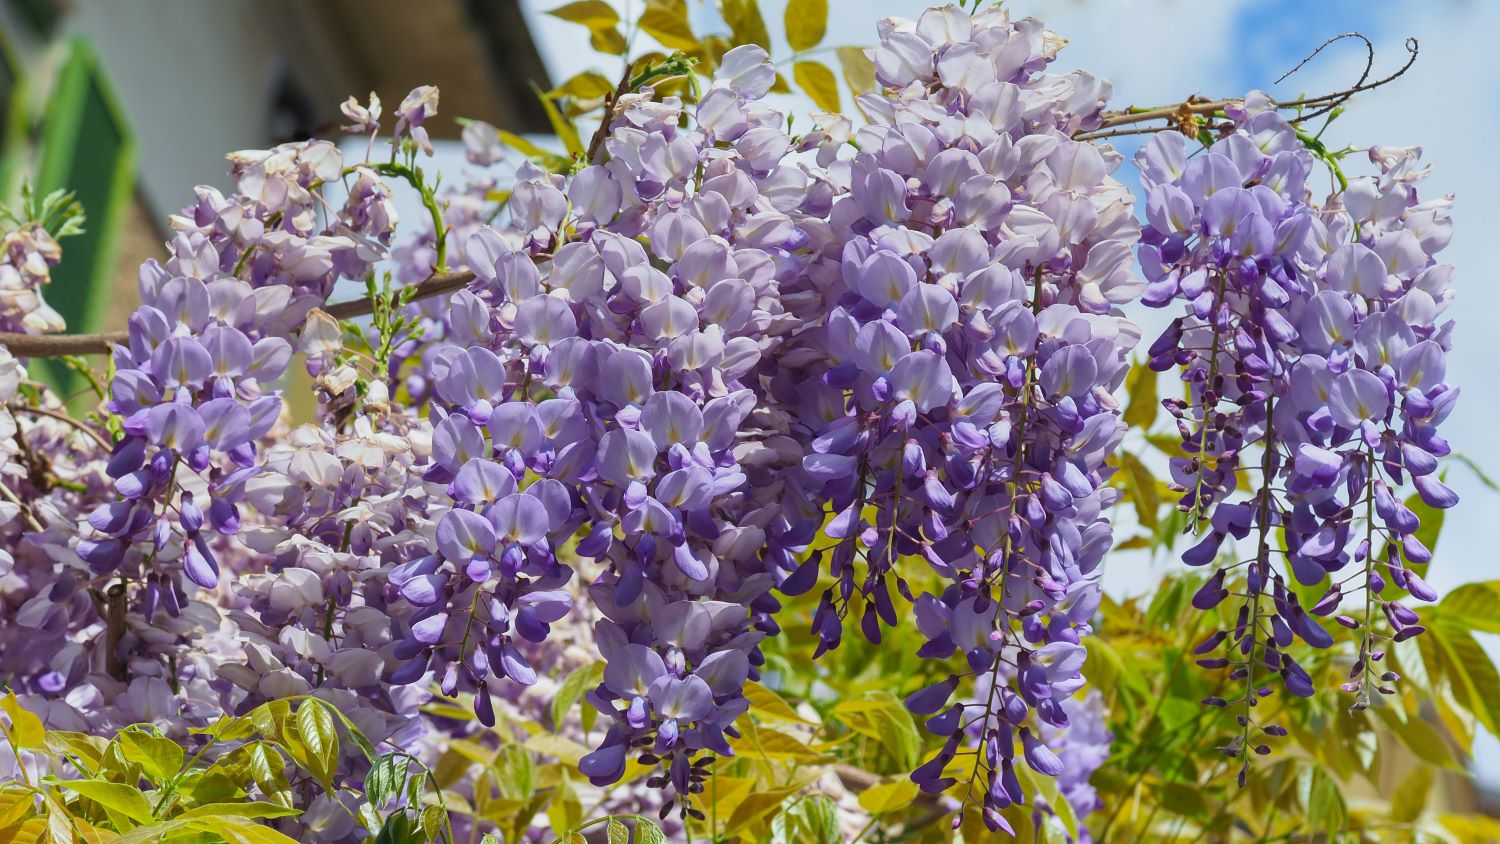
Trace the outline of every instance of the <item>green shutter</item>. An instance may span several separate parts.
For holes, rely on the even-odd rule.
[[[13,45],[6,39],[4,31],[0,31],[0,203],[9,202],[14,196],[13,192],[19,188],[15,175],[24,167],[26,131],[26,79]]]
[[[63,260],[53,271],[46,299],[66,320],[69,332],[97,331],[113,280],[115,249],[125,215],[130,213],[130,199],[134,182],[134,146],[130,130],[102,74],[94,52],[84,40],[72,39],[64,44],[66,52],[44,119],[37,188],[41,196],[58,189],[74,191],[87,216],[84,234],[67,238],[63,243]],[[66,367],[49,360],[53,383],[66,395],[74,380]]]

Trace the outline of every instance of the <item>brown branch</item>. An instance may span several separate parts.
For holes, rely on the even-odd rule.
[[[15,357],[30,358],[60,357],[71,355],[108,354],[114,346],[128,341],[126,330],[88,334],[38,335],[0,332],[0,346],[5,346]],[[419,284],[412,301],[451,293],[469,284],[475,278],[471,270],[434,275]],[[337,319],[348,319],[373,313],[374,301],[367,297],[328,306],[325,310]]]
[[[607,93],[603,103],[600,124],[591,139],[586,152],[585,161],[590,164],[597,163],[597,157],[608,135],[614,115],[614,109],[620,98],[630,92],[634,61],[627,61],[616,91]]]
[[[127,597],[125,585],[117,583],[108,588],[105,608],[106,612],[105,649],[106,673],[116,680],[123,682],[128,681],[128,661],[120,648],[126,632]]]
[[[41,407],[17,403],[8,405],[8,409],[15,413],[19,412],[32,414],[50,418],[69,425],[92,438],[100,447],[106,451],[112,450],[112,444],[97,431],[83,422],[73,418],[62,412]]]
[[[1234,98],[1211,100],[1197,95],[1179,104],[1152,108],[1104,113],[1098,126],[1087,132],[1075,134],[1075,140],[1093,140],[1131,134],[1142,134],[1178,128],[1185,117],[1215,115],[1230,107],[1244,103],[1242,98]],[[1275,103],[1278,109],[1313,108],[1311,112],[1297,116],[1290,122],[1299,123],[1326,113],[1344,104],[1356,94],[1384,86],[1405,74],[1414,64],[1418,56],[1419,44],[1415,38],[1408,38],[1404,46],[1408,53],[1407,61],[1391,74],[1371,82],[1369,77],[1373,63],[1373,51],[1368,38],[1358,33],[1346,33],[1327,40],[1280,78],[1279,82],[1296,72],[1330,45],[1346,38],[1359,38],[1366,44],[1369,57],[1363,70],[1354,85],[1339,91]],[[1167,125],[1122,131],[1101,131],[1158,120],[1170,121]]]

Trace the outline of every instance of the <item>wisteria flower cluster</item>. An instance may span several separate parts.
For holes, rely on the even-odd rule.
[[[1136,302],[1184,311],[1146,352],[1153,370],[1179,369],[1188,397],[1166,402],[1182,437],[1170,476],[1190,525],[1204,535],[1183,561],[1214,568],[1193,606],[1241,602],[1236,622],[1199,646],[1200,662],[1244,681],[1244,696],[1207,702],[1243,708],[1230,756],[1270,751],[1257,737],[1286,731],[1253,715],[1271,673],[1295,696],[1315,691],[1292,646],[1333,647],[1325,615],[1360,637],[1348,685],[1359,708],[1397,679],[1380,668],[1385,646],[1423,631],[1399,594],[1436,599],[1418,571],[1430,558],[1404,488],[1435,509],[1456,504],[1436,465],[1451,449],[1437,432],[1459,393],[1444,380],[1452,268],[1433,259],[1449,240],[1448,200],[1419,201],[1419,149],[1371,149],[1378,174],[1351,180],[1263,95],[1250,95],[1203,152],[1175,131],[1156,135],[1135,158],[1147,196],[1143,227],[1113,147],[1095,141],[1112,88],[1085,72],[1048,73],[1063,41],[1036,20],[946,6],[879,24],[864,124],[822,113],[804,134],[767,98],[779,76],[764,48],[737,45],[688,99],[649,72],[608,95],[598,138],[564,167],[507,166],[493,126],[466,123],[467,181],[440,192],[422,170],[439,91],[424,85],[399,103],[385,161],[379,99],[342,106],[363,161],[320,139],[229,155],[232,194],[204,187],[171,223],[170,258],[144,264],[126,339],[112,349],[99,426],[69,421],[55,396],[10,410],[29,383],[22,362],[0,349],[0,678],[54,729],[107,730],[147,722],[184,744],[221,717],[311,696],[331,704],[369,740],[436,762],[456,740],[470,747],[543,721],[580,748],[576,768],[608,807],[656,813],[669,833],[702,820],[714,767],[735,754],[786,603],[806,594],[818,657],[844,647],[847,626],[875,646],[909,622],[936,683],[890,680],[937,747],[904,773],[931,804],[1012,834],[1018,815],[1083,817],[1101,805],[1088,780],[1110,752],[1103,695],[1085,690],[1084,664],[1102,601],[1101,564],[1115,543],[1113,459],[1127,433],[1118,393],[1141,333],[1124,310]],[[39,292],[60,252],[45,226],[29,225],[0,240],[0,330],[38,334],[63,328]],[[309,810],[282,826],[310,841],[363,841],[359,806],[309,776],[292,780]],[[565,674],[587,671],[604,661],[581,694],[592,713],[575,724],[547,707]],[[295,421],[285,394],[299,357],[318,407]],[[417,190],[429,217],[399,230],[394,180]],[[857,836],[876,812],[851,799],[837,804],[837,824]],[[371,760],[351,751],[332,761],[341,782],[363,783]],[[368,320],[330,301],[353,285],[365,290]],[[1311,184],[1325,163],[1341,185],[1320,203]],[[485,780],[454,785],[478,806]],[[1292,583],[1327,591],[1305,607]],[[610,788],[642,770],[645,788]]]
[[[1185,302],[1186,310],[1149,349],[1156,369],[1180,367],[1189,398],[1171,402],[1187,456],[1172,461],[1173,482],[1183,491],[1181,506],[1207,533],[1182,559],[1190,565],[1209,565],[1254,533],[1252,556],[1219,565],[1193,601],[1208,610],[1231,596],[1225,577],[1243,565],[1245,591],[1234,628],[1217,632],[1201,646],[1208,667],[1231,667],[1233,678],[1245,680],[1243,734],[1228,749],[1248,755],[1255,702],[1271,692],[1255,680],[1278,673],[1286,689],[1299,697],[1314,694],[1312,679],[1286,648],[1296,637],[1319,649],[1335,642],[1313,616],[1335,615],[1349,596],[1364,606],[1335,620],[1358,633],[1360,645],[1345,690],[1355,694],[1355,708],[1368,707],[1371,688],[1387,694],[1396,676],[1379,668],[1387,639],[1401,642],[1423,631],[1416,612],[1387,590],[1387,581],[1419,601],[1437,600],[1417,570],[1432,558],[1417,535],[1421,519],[1397,495],[1409,485],[1430,508],[1451,508],[1458,498],[1437,476],[1437,460],[1451,451],[1437,430],[1459,395],[1443,378],[1453,323],[1440,316],[1452,299],[1451,268],[1432,257],[1451,239],[1450,198],[1420,202],[1416,185],[1426,174],[1416,148],[1370,150],[1380,174],[1345,181],[1336,161],[1330,164],[1341,184],[1322,204],[1312,199],[1317,163],[1292,124],[1253,96],[1231,130],[1191,160],[1181,136],[1159,135],[1137,157],[1149,197],[1141,257],[1149,282],[1142,301],[1155,307]],[[1303,586],[1328,585],[1322,599],[1304,608],[1287,578]],[[1284,564],[1274,537],[1285,532]],[[1272,736],[1285,733],[1278,725],[1260,725]],[[1245,462],[1259,450],[1259,466]]]

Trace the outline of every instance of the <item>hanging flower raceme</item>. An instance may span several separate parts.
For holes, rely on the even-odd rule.
[[[773,578],[758,555],[768,525],[780,519],[768,470],[777,453],[741,427],[759,402],[745,381],[789,319],[778,300],[778,278],[793,273],[807,236],[769,191],[801,174],[781,157],[791,145],[763,135],[785,123],[781,115],[755,103],[775,77],[763,51],[750,47],[730,52],[689,129],[681,129],[682,103],[644,91],[622,100],[603,144],[605,158],[565,180],[523,164],[507,204],[508,226],[477,231],[465,244],[465,259],[483,283],[454,297],[444,317],[445,344],[430,360],[434,426],[430,482],[446,484],[452,507],[435,522],[435,553],[400,566],[390,577],[402,597],[419,607],[399,645],[397,683],[434,675],[445,693],[471,689],[478,717],[488,724],[499,678],[530,684],[536,672],[523,653],[569,611],[572,570],[558,556],[565,543],[605,567],[588,591],[605,617],[594,628],[609,669],[589,700],[615,722],[600,748],[584,758],[582,769],[597,785],[616,781],[632,752],[662,769],[661,783],[684,798],[700,789],[707,752],[729,755],[733,721],[748,707],[740,688],[761,660],[756,643],[774,628]],[[757,460],[760,482],[751,484],[746,459]]]
[[[823,651],[840,645],[844,617],[860,608],[860,630],[873,643],[898,618],[892,593],[913,599],[897,562],[919,558],[952,583],[945,591],[916,598],[916,620],[929,641],[921,655],[944,660],[957,652],[989,692],[980,700],[947,705],[960,676],[913,695],[907,703],[947,744],[912,776],[925,791],[943,792],[962,779],[991,829],[1006,827],[1000,810],[1026,800],[1014,770],[1018,748],[1035,770],[1053,777],[1062,769],[1036,740],[1036,723],[1067,724],[1063,701],[1082,686],[1083,636],[1100,598],[1096,569],[1112,540],[1106,513],[1118,494],[1104,485],[1106,457],[1124,434],[1112,390],[1121,383],[1138,330],[1114,309],[1140,292],[1130,262],[1138,231],[1128,190],[1108,175],[1121,161],[1113,151],[1070,140],[1067,133],[1092,125],[1108,89],[1085,75],[1045,76],[1055,43],[1034,20],[1013,22],[999,10],[974,16],[947,6],[912,22],[887,21],[874,56],[882,93],[861,99],[875,123],[855,134],[859,154],[837,168],[843,185],[829,212],[831,241],[806,285],[823,316],[819,330],[802,335],[773,382],[776,398],[797,403],[806,451],[798,484],[804,514],[831,513],[828,571],[837,582],[825,591],[814,624]],[[806,590],[816,576],[817,560],[787,577],[782,591]]]
[[[1226,750],[1248,757],[1253,729],[1279,736],[1281,728],[1257,723],[1251,708],[1271,691],[1255,681],[1276,672],[1293,695],[1313,695],[1311,677],[1286,650],[1296,637],[1319,649],[1335,641],[1313,616],[1335,614],[1344,596],[1368,590],[1366,618],[1338,617],[1342,625],[1364,631],[1350,684],[1361,709],[1380,654],[1370,609],[1382,607],[1397,640],[1421,632],[1414,612],[1389,598],[1373,556],[1379,553],[1392,581],[1423,601],[1437,597],[1406,563],[1425,563],[1431,555],[1413,536],[1420,521],[1393,493],[1407,476],[1431,506],[1452,506],[1454,496],[1434,475],[1437,457],[1448,452],[1436,429],[1458,393],[1441,382],[1451,323],[1437,326],[1451,270],[1430,257],[1448,241],[1447,200],[1423,205],[1415,199],[1415,150],[1371,152],[1385,176],[1357,179],[1322,206],[1314,204],[1307,182],[1316,163],[1293,127],[1271,109],[1239,113],[1234,129],[1190,160],[1180,134],[1158,134],[1137,156],[1148,194],[1148,220],[1140,259],[1150,281],[1143,300],[1156,307],[1184,301],[1186,310],[1150,348],[1153,369],[1181,368],[1189,397],[1166,402],[1178,422],[1185,457],[1172,460],[1173,481],[1184,494],[1179,506],[1207,534],[1183,556],[1190,565],[1205,565],[1253,534],[1256,545],[1248,557],[1219,565],[1193,601],[1207,611],[1231,595],[1226,576],[1244,565],[1243,601],[1233,628],[1213,634],[1199,649],[1201,665],[1231,668],[1231,678],[1246,682],[1243,698],[1209,698],[1212,705],[1241,707],[1241,732]],[[1287,578],[1306,586],[1334,582],[1314,607],[1304,608]],[[1285,530],[1285,568],[1274,565],[1276,532]],[[1240,475],[1250,478],[1249,489],[1238,489]],[[1336,578],[1352,561],[1355,573]],[[1227,656],[1210,655],[1223,644]]]
[[[391,195],[365,168],[355,168],[346,208],[320,228],[319,187],[344,175],[341,158],[332,143],[316,141],[229,156],[239,192],[228,198],[210,188],[199,188],[197,202],[172,219],[176,234],[165,266],[150,260],[141,270],[142,306],[130,317],[128,342],[116,348],[108,408],[121,417],[124,436],[116,442],[108,467],[118,499],[95,509],[87,519],[92,532],[76,549],[96,577],[123,576],[142,585],[129,596],[144,631],[151,627],[159,610],[176,619],[190,600],[189,588],[215,590],[220,580],[219,556],[239,529],[245,484],[261,472],[256,442],[271,432],[283,405],[273,384],[286,370],[303,316],[326,300],[338,278],[367,272],[371,262],[382,257],[396,220],[387,208]],[[109,647],[175,648],[180,644],[147,634]]]
[[[1449,286],[1453,268],[1433,258],[1451,239],[1450,197],[1421,202],[1416,189],[1428,170],[1419,166],[1419,148],[1369,150],[1380,175],[1355,178],[1326,206],[1327,254],[1318,272],[1319,290],[1303,316],[1303,354],[1292,372],[1289,386],[1292,399],[1283,421],[1295,446],[1286,461],[1285,480],[1291,505],[1287,521],[1287,556],[1297,580],[1306,586],[1333,580],[1314,612],[1336,614],[1342,597],[1353,596],[1359,611],[1335,619],[1359,637],[1359,651],[1344,690],[1354,693],[1356,710],[1368,706],[1370,688],[1389,695],[1395,676],[1378,668],[1388,640],[1403,641],[1423,632],[1419,617],[1389,585],[1420,601],[1435,601],[1438,595],[1419,575],[1433,555],[1417,536],[1422,520],[1402,496],[1407,488],[1428,508],[1443,509],[1456,505],[1458,496],[1441,480],[1436,461],[1452,451],[1437,429],[1453,409],[1460,391],[1445,381],[1445,365],[1454,323],[1441,317],[1454,295]]]
[[[1150,348],[1152,369],[1180,367],[1188,398],[1165,402],[1178,424],[1184,457],[1171,460],[1172,482],[1184,494],[1178,507],[1187,513],[1190,529],[1207,526],[1206,536],[1183,556],[1191,566],[1213,563],[1228,536],[1240,541],[1253,534],[1256,544],[1249,556],[1218,567],[1192,600],[1196,608],[1209,611],[1231,595],[1226,577],[1243,565],[1246,579],[1235,627],[1215,634],[1199,648],[1201,666],[1231,668],[1231,679],[1245,682],[1243,694],[1233,701],[1210,697],[1209,704],[1236,707],[1243,726],[1228,751],[1247,760],[1252,733],[1280,728],[1257,723],[1252,709],[1270,690],[1256,681],[1277,672],[1292,694],[1306,695],[1312,692],[1307,673],[1286,649],[1296,635],[1318,648],[1332,643],[1321,626],[1307,613],[1273,561],[1274,530],[1285,522],[1286,504],[1271,481],[1282,472],[1289,433],[1277,423],[1303,337],[1298,325],[1317,288],[1309,270],[1322,259],[1315,233],[1321,227],[1306,184],[1314,162],[1290,125],[1272,110],[1246,116],[1235,130],[1189,161],[1184,136],[1168,132],[1151,139],[1136,157],[1148,195],[1148,222],[1140,254],[1149,282],[1143,301],[1155,308],[1186,301],[1186,310]],[[1258,465],[1246,466],[1241,459],[1256,445],[1261,450]],[[1255,481],[1236,499],[1242,472]],[[1210,655],[1223,642],[1228,656]]]
[[[33,223],[0,234],[0,331],[36,334],[62,331],[65,327],[63,319],[43,298],[42,287],[50,281],[50,270],[61,260],[61,251],[57,243],[42,225]]]

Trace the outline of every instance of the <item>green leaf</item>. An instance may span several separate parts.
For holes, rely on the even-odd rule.
[[[851,729],[876,740],[890,751],[898,768],[911,770],[920,760],[922,741],[911,715],[902,702],[888,691],[868,692],[860,698],[840,703],[833,710],[834,715]]]
[[[795,51],[799,52],[810,49],[821,42],[825,34],[829,10],[827,0],[789,0],[785,10],[785,27],[788,44]]]
[[[1436,615],[1458,627],[1488,633],[1500,633],[1500,580],[1462,584],[1444,596],[1437,608]]]
[[[496,755],[494,767],[503,796],[513,799],[523,801],[530,799],[536,791],[536,769],[530,751],[520,745],[510,744],[502,748]]]
[[[213,833],[238,844],[299,844],[296,840],[289,837],[268,826],[257,824],[253,820],[236,816],[214,815],[192,819],[192,824],[194,828]]]
[[[649,0],[638,22],[640,29],[653,37],[666,48],[691,52],[695,51],[700,43],[693,33],[687,18],[685,6],[660,0]]]
[[[409,815],[403,811],[394,813],[386,818],[372,844],[422,844],[426,841],[425,837]]]
[[[369,803],[377,808],[383,808],[401,791],[407,780],[410,758],[403,754],[391,753],[379,757],[365,777],[365,796]]]
[[[252,779],[265,795],[279,804],[289,807],[294,806],[289,784],[285,775],[285,764],[282,758],[269,743],[258,741],[245,745],[241,749],[245,754],[247,766]]]
[[[1406,717],[1395,707],[1383,706],[1371,708],[1399,742],[1421,759],[1431,765],[1460,772],[1464,770],[1463,766],[1455,755],[1448,742],[1433,724],[1420,717]]]
[[[1500,735],[1500,674],[1484,650],[1470,633],[1439,617],[1424,635],[1432,636],[1444,655],[1445,673],[1450,679],[1450,687],[1456,700],[1479,720],[1492,735]]]
[[[571,22],[582,25],[594,32],[614,28],[620,21],[618,14],[612,6],[603,0],[578,0],[560,7],[547,11],[546,14]]]
[[[311,773],[327,788],[331,789],[338,762],[339,752],[339,740],[334,721],[325,704],[313,700],[303,701],[297,711],[296,718],[299,732],[311,751],[310,761],[312,765]]]
[[[559,686],[550,706],[551,723],[556,728],[561,727],[569,714],[588,689],[597,685],[602,678],[603,664],[596,662],[575,669],[567,675]]]
[[[553,89],[550,93],[554,96],[561,97],[565,96],[583,100],[592,100],[604,97],[615,89],[615,85],[599,72],[590,70],[578,73]]]
[[[726,23],[730,28],[735,45],[756,44],[769,51],[771,47],[769,32],[760,11],[758,0],[721,0],[720,8]]]
[[[583,155],[585,150],[577,128],[571,121],[564,117],[555,104],[536,83],[532,82],[531,87],[540,102],[554,132],[562,142],[569,155],[575,157]]]
[[[115,741],[121,755],[130,762],[140,765],[144,774],[156,784],[164,784],[178,775],[184,763],[185,755],[183,749],[174,741],[147,731],[142,726],[128,727],[118,734]]]
[[[1127,380],[1127,406],[1122,417],[1127,426],[1145,431],[1150,428],[1160,407],[1158,389],[1158,373],[1150,368],[1145,361],[1132,363]]]
[[[876,86],[876,76],[873,61],[862,47],[839,46],[835,51],[841,67],[843,77],[853,93],[857,95],[873,91]]]
[[[837,805],[826,795],[815,793],[803,797],[773,819],[772,830],[774,840],[802,842],[809,844],[843,844],[845,839],[840,830]]]
[[[726,837],[732,839],[752,824],[771,814],[789,797],[801,790],[801,783],[792,786],[774,789],[763,789],[754,791],[735,807],[727,823]]]
[[[228,803],[210,803],[196,806],[183,812],[179,817],[187,818],[212,816],[250,818],[274,818],[295,816],[301,814],[301,810],[261,801],[245,801]]]
[[[31,750],[46,748],[46,731],[42,721],[38,716],[22,707],[14,694],[7,692],[0,700],[0,706],[9,718],[10,726],[5,731],[6,738],[16,748]]]
[[[1150,471],[1134,453],[1123,449],[1117,454],[1123,471],[1123,480],[1137,514],[1138,521],[1145,529],[1152,530],[1159,526],[1159,511],[1161,502],[1155,478]]]
[[[84,774],[93,774],[99,770],[108,742],[103,738],[75,732],[55,730],[47,732],[46,741],[49,748],[55,752],[68,757],[70,762]]]
[[[624,56],[628,49],[628,43],[616,27],[592,31],[590,35],[590,45],[593,50],[600,53]]]
[[[1424,811],[1434,777],[1434,770],[1426,766],[1418,766],[1405,776],[1392,795],[1390,805],[1390,819],[1398,823],[1410,823],[1416,821]]]
[[[752,682],[745,685],[743,693],[749,702],[752,714],[763,717],[811,726],[819,726],[816,722],[803,717],[780,695],[757,682]]]
[[[419,825],[426,841],[439,841],[443,830],[447,825],[447,814],[440,805],[428,805],[420,812]]]
[[[663,832],[656,822],[647,817],[637,817],[635,827],[636,844],[666,844],[666,838]]]
[[[606,824],[606,832],[608,844],[631,844],[630,839],[631,837],[629,828],[623,823],[617,819],[611,817]]]
[[[1034,774],[1029,767],[1017,766],[1016,771],[1022,783],[1023,789],[1041,796],[1053,810],[1067,832],[1070,840],[1078,838],[1078,821],[1069,802],[1061,793],[1056,779],[1047,776]]]
[[[61,785],[65,788],[98,803],[111,812],[123,815],[139,824],[151,824],[154,818],[150,803],[140,791],[128,785],[93,779],[63,781]]]
[[[548,151],[520,136],[505,130],[498,130],[498,134],[502,142],[520,152],[527,157],[536,160],[549,170],[560,171],[570,165],[571,161],[564,157]]]
[[[1347,807],[1336,782],[1320,768],[1312,767],[1306,771],[1300,784],[1303,792],[1303,802],[1307,809],[1308,823],[1313,830],[1325,831],[1331,834],[1342,831],[1347,817]]]
[[[799,61],[794,64],[793,77],[799,86],[822,110],[837,113],[841,106],[837,82],[833,72],[824,65],[813,61]]]
[[[858,794],[859,805],[872,815],[881,815],[902,810],[914,801],[918,792],[916,785],[906,776],[896,776],[871,787]]]

